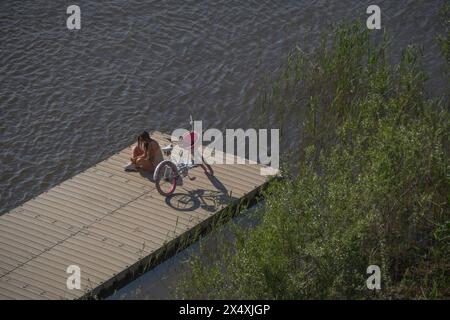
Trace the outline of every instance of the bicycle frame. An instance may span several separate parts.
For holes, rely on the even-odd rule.
[[[172,159],[168,160],[164,160],[160,163],[159,163],[154,172],[154,179],[157,189],[160,194],[164,196],[168,196],[174,192],[176,187],[179,176],[184,177],[188,176],[188,171],[200,165],[194,163],[194,159],[191,159],[190,163],[187,161],[175,161]],[[185,158],[183,156],[186,149],[190,149],[191,155],[192,157],[194,153],[195,141],[195,132],[193,129],[193,123],[192,116],[190,116],[191,131],[188,133],[189,137],[189,141],[187,139],[187,135],[185,134],[179,144],[183,150],[181,149],[179,155],[181,159]],[[169,191],[162,191],[160,184],[162,180],[170,182],[172,186]],[[162,148],[162,150],[166,156],[171,156],[173,148],[172,145]],[[194,180],[196,177],[190,178],[188,179]],[[164,172],[160,171],[164,168]],[[184,147],[181,145],[185,144]],[[187,145],[185,143],[187,140]]]

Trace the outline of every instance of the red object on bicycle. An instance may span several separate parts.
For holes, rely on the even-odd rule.
[[[179,146],[187,150],[190,149],[193,151],[199,140],[199,136],[195,131],[191,131],[184,134],[182,138],[182,141]]]

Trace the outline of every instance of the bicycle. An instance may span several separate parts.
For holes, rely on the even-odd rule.
[[[187,177],[191,180],[195,180],[195,177],[189,177],[189,170],[201,166],[206,174],[214,175],[210,166],[206,164],[202,156],[202,164],[195,164],[193,158],[190,162],[186,161],[181,161],[177,163],[171,160],[164,160],[158,164],[154,172],[154,179],[156,188],[161,195],[167,197],[173,194],[181,178]],[[184,159],[183,155],[186,149],[190,149],[192,158],[194,157],[194,152],[198,138],[198,134],[194,130],[192,116],[190,116],[191,131],[186,133],[182,138],[179,144],[183,150],[180,150],[179,159]],[[174,147],[170,145],[161,149],[166,156],[171,156]]]

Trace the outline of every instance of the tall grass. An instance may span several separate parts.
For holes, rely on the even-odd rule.
[[[260,223],[251,230],[235,228],[235,242],[225,244],[216,252],[207,254],[212,259],[193,257],[188,264],[191,271],[179,284],[179,298],[266,299],[357,298],[450,298],[449,132],[450,126],[448,97],[428,97],[424,89],[427,77],[421,66],[421,51],[414,47],[405,48],[400,64],[391,65],[387,53],[388,41],[372,38],[370,33],[357,24],[339,26],[310,57],[297,48],[289,55],[285,67],[270,92],[263,95],[259,104],[266,123],[287,129],[290,138],[298,140],[298,147],[285,157],[284,180],[272,183],[266,194],[266,202]],[[366,268],[373,264],[381,267],[382,290],[368,290]],[[439,39],[448,53],[448,33]]]

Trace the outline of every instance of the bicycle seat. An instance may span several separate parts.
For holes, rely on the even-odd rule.
[[[196,131],[192,131],[184,134],[180,142],[179,143],[180,147],[187,150],[191,149],[191,150],[195,148],[199,140],[199,136]]]
[[[169,155],[173,149],[173,147],[171,144],[167,146],[161,149],[161,150],[164,154]]]

